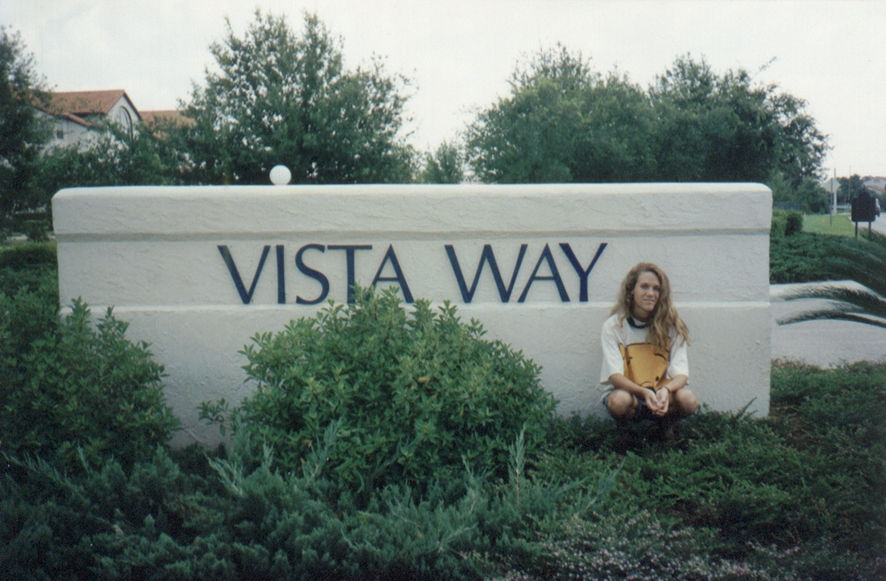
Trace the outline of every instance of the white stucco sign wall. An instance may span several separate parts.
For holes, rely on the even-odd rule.
[[[178,443],[215,441],[216,430],[200,424],[196,415],[199,402],[223,398],[236,403],[252,389],[241,368],[246,360],[238,353],[256,332],[280,330],[290,319],[313,315],[329,301],[346,302],[350,282],[398,286],[404,299],[451,300],[464,318],[477,317],[493,336],[503,339],[543,366],[543,384],[559,398],[561,413],[598,410],[599,330],[613,303],[619,282],[630,267],[640,261],[656,262],[671,276],[675,301],[693,336],[690,356],[692,389],[714,410],[735,410],[746,405],[761,414],[768,414],[770,342],[768,259],[771,193],[757,184],[625,184],[621,185],[293,186],[84,188],[60,191],[52,201],[63,305],[81,296],[98,314],[112,304],[116,316],[130,323],[129,338],[149,342],[156,359],[166,367],[167,399],[185,425]]]

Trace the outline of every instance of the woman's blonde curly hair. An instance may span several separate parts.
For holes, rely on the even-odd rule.
[[[634,266],[626,275],[620,286],[617,301],[610,313],[619,315],[620,324],[633,312],[633,292],[641,273],[648,272],[654,274],[660,282],[660,294],[648,330],[648,338],[655,347],[664,351],[669,351],[670,345],[670,337],[672,331],[688,345],[690,341],[688,327],[679,315],[672,301],[671,288],[668,276],[661,268],[651,262],[641,262]]]

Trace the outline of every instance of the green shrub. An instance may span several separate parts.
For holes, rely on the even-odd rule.
[[[356,288],[356,301],[348,306],[330,305],[314,318],[290,323],[283,332],[259,334],[245,350],[247,376],[258,383],[255,393],[246,399],[236,415],[235,428],[249,433],[253,442],[271,445],[283,470],[295,470],[331,422],[342,421],[331,463],[342,486],[363,494],[393,482],[421,488],[431,481],[462,473],[465,465],[482,469],[507,466],[508,446],[522,429],[529,448],[543,440],[545,427],[556,405],[551,395],[539,385],[539,367],[500,341],[484,340],[484,330],[477,320],[465,325],[457,316],[455,307],[447,304],[434,313],[427,301],[418,301],[410,315],[402,308],[395,288],[381,293]]]
[[[49,233],[52,229],[51,223],[47,220],[43,219],[25,221],[22,226],[23,233],[27,236],[28,240],[35,241],[45,241],[49,239]]]
[[[802,231],[803,225],[803,214],[800,212],[795,211],[787,213],[785,228],[785,236],[791,236]]]
[[[4,463],[4,477],[0,479],[0,569],[8,579],[210,579],[214,577],[194,575],[187,577],[180,574],[183,566],[196,566],[198,553],[207,543],[196,544],[197,538],[218,530],[222,523],[222,508],[206,478],[182,468],[163,447],[158,447],[150,457],[127,467],[110,457],[99,466],[89,466],[74,475],[59,470],[56,466],[40,458],[10,459]]]
[[[713,528],[719,532],[721,542],[732,551],[740,551],[745,540],[754,539],[787,547],[810,526],[820,527],[821,520],[808,521],[812,511],[806,512],[797,503],[797,483],[814,477],[817,464],[810,466],[805,456],[779,439],[767,423],[740,416],[709,412],[680,427],[685,449],[657,452],[653,449],[627,459],[622,474],[622,485],[617,488],[612,503],[629,512],[640,497],[644,500],[641,506],[660,511],[692,527]]]
[[[58,305],[58,296],[56,266],[56,248],[54,243],[38,244],[24,243],[0,248],[0,295],[14,296],[20,292],[36,291],[44,287],[52,293],[45,296],[47,303],[55,309]]]
[[[294,470],[282,470],[267,445],[257,455],[247,446],[233,446],[229,457],[209,457],[190,451],[174,455],[159,446],[151,457],[127,466],[113,459],[70,474],[41,459],[7,460],[0,478],[0,570],[11,578],[84,579],[172,578],[181,580],[298,579],[460,579],[543,580],[547,579],[842,580],[871,581],[884,578],[884,443],[886,364],[858,364],[828,371],[794,364],[773,367],[772,418],[705,412],[678,424],[677,445],[671,448],[649,439],[622,458],[609,451],[612,423],[576,418],[554,420],[542,455],[529,458],[520,436],[510,445],[502,477],[487,478],[464,469],[455,479],[428,484],[420,494],[407,484],[389,484],[362,502],[339,485],[334,454],[345,422],[333,421]]]
[[[6,279],[15,282],[9,285],[9,295],[0,289],[0,384],[10,381],[2,374],[17,367],[18,358],[28,351],[32,342],[55,329],[58,321],[58,288],[54,271],[42,270],[11,276]],[[0,409],[2,409],[2,401],[4,390],[0,386]],[[0,270],[0,283],[4,279],[3,275],[11,271]]]
[[[56,262],[56,247],[55,243],[45,242],[47,243],[37,243],[17,244],[4,247],[0,247],[0,269],[12,268],[13,269],[19,269],[41,265],[46,266],[55,266]]]
[[[835,278],[832,274],[828,262],[831,257],[842,253],[846,245],[854,242],[840,237],[800,232],[788,237],[770,237],[770,283],[777,284],[831,280]]]
[[[797,211],[781,210],[775,209],[772,214],[772,221],[770,235],[774,237],[791,236],[802,231],[803,223],[803,214]]]
[[[153,361],[146,345],[132,343],[125,338],[126,323],[115,318],[110,311],[93,326],[88,307],[76,301],[70,314],[38,336],[17,343],[17,352],[3,350],[0,362],[0,403],[0,432],[3,438],[1,451],[14,456],[35,455],[54,461],[67,468],[77,468],[84,463],[99,463],[108,456],[113,456],[128,464],[153,453],[155,445],[166,443],[178,423],[165,403],[161,381],[162,367]],[[0,328],[6,334],[12,333],[10,321],[15,322],[16,305],[7,302],[4,307],[4,323]]]
[[[769,235],[771,238],[775,238],[784,236],[787,229],[788,213],[786,210],[772,210],[772,223],[769,229]]]

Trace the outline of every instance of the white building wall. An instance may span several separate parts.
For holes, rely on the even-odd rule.
[[[76,145],[84,149],[96,139],[96,132],[88,127],[68,120],[63,118],[56,118],[55,127],[55,132],[48,145],[51,147],[66,147]]]
[[[256,331],[279,330],[291,319],[313,315],[326,299],[346,302],[349,269],[361,284],[395,280],[415,298],[453,301],[464,318],[477,317],[494,337],[501,338],[543,366],[543,383],[560,401],[560,412],[599,413],[599,330],[614,301],[618,284],[632,264],[646,260],[658,263],[671,276],[675,301],[693,336],[690,358],[692,388],[711,409],[736,410],[750,403],[750,410],[766,415],[769,407],[770,334],[768,264],[771,193],[764,186],[752,184],[625,184],[621,185],[301,186],[91,188],[60,191],[53,200],[62,302],[81,296],[98,314],[111,304],[117,316],[131,323],[130,338],[150,342],[157,360],[167,368],[167,398],[186,428],[177,443],[214,442],[218,432],[197,422],[199,402],[223,397],[235,403],[250,392],[238,353]],[[503,279],[498,286],[487,263],[471,289],[484,251],[495,258]]]

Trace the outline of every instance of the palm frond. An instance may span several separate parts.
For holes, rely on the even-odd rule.
[[[782,325],[815,320],[843,320],[861,323],[879,327],[886,329],[886,321],[869,318],[855,313],[843,311],[839,309],[819,309],[821,310],[807,311],[777,320],[779,324]]]
[[[886,256],[881,260],[872,260],[872,256],[866,258],[856,254],[848,253],[841,256],[834,256],[827,261],[827,275],[834,280],[852,280],[886,297]],[[878,266],[880,268],[871,268],[871,265]]]
[[[886,298],[867,288],[836,285],[823,285],[799,290],[786,296],[785,300],[791,301],[796,300],[813,299],[826,300],[832,302],[828,307],[802,312],[779,319],[777,323],[781,325],[813,320],[846,320],[886,328]]]
[[[791,315],[777,320],[780,325],[813,320],[846,320],[886,328],[886,261],[886,236],[873,232],[868,240],[844,239],[836,246],[831,257],[826,260],[824,276],[833,280],[848,280],[856,282],[858,286],[849,286],[845,283],[823,284],[802,289],[783,297],[789,301],[811,299],[828,300],[830,306]]]

